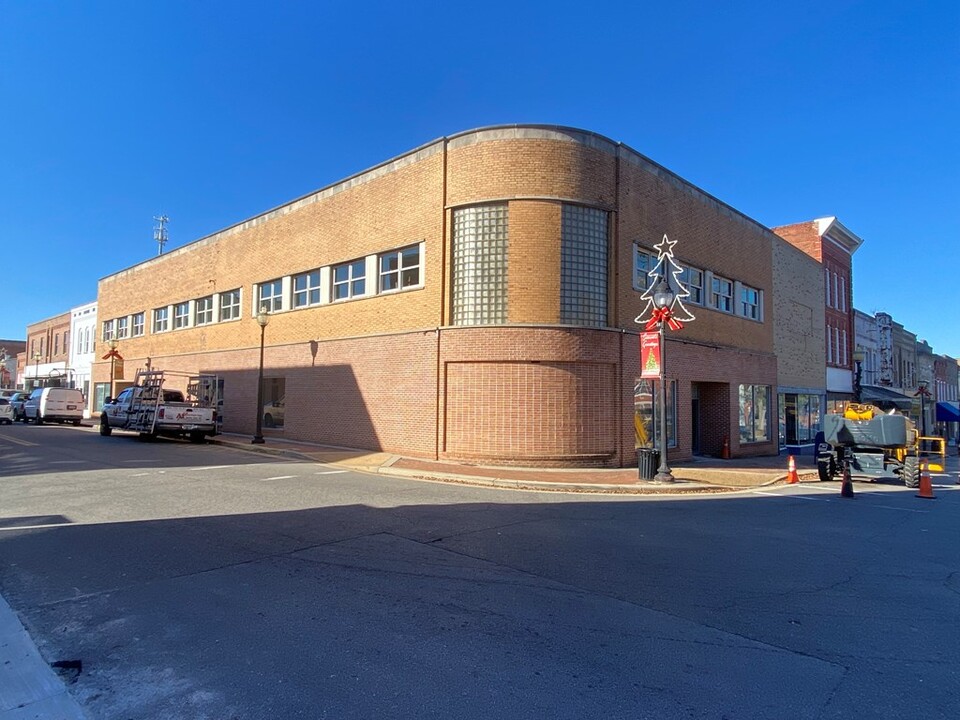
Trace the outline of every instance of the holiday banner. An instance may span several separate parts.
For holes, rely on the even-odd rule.
[[[661,355],[659,337],[659,333],[655,332],[644,332],[640,334],[640,346],[641,378],[658,378],[661,371]]]

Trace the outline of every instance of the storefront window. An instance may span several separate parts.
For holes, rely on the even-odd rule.
[[[263,378],[263,409],[262,424],[264,428],[283,428],[285,417],[285,378]]]
[[[657,411],[659,404],[659,397],[656,383],[648,379],[637,379],[635,383],[635,408],[634,419],[636,448],[650,448],[659,447],[659,417]],[[669,381],[667,385],[667,431],[668,447],[672,448],[677,446],[676,437],[676,381]]]
[[[769,416],[770,404],[770,386],[742,385],[739,388],[739,408],[740,444],[770,441],[770,420]]]

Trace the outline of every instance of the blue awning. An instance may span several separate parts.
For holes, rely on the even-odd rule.
[[[936,422],[960,422],[960,408],[957,403],[943,402],[937,402],[936,409]]]

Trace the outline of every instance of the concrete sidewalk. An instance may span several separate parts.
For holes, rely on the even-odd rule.
[[[676,463],[670,467],[677,482],[662,483],[640,480],[638,468],[600,469],[596,468],[558,469],[495,466],[419,459],[381,452],[338,448],[267,437],[264,444],[253,445],[249,436],[225,434],[214,437],[213,442],[248,451],[302,459],[366,472],[437,481],[505,488],[577,492],[633,494],[716,493],[770,485],[787,479],[788,456],[730,459],[700,458]],[[815,459],[809,455],[794,457],[800,481],[818,481]]]

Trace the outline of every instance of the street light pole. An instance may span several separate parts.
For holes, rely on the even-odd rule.
[[[859,404],[862,403],[862,365],[865,355],[864,351],[859,347],[854,351],[852,356],[855,364],[854,385],[854,401]]]
[[[35,361],[35,365],[34,388],[35,388],[40,386],[39,377],[39,362],[42,356],[39,351],[35,351],[33,355]]]
[[[265,337],[265,328],[268,323],[269,312],[267,306],[261,306],[260,311],[255,318],[260,327],[260,348],[257,393],[256,418],[256,429],[255,434],[251,442],[253,444],[263,444],[265,441],[262,434],[263,394],[264,339]]]
[[[115,391],[114,387],[115,381],[115,369],[116,353],[115,353],[118,343],[116,339],[111,337],[107,342],[110,352],[111,367],[110,370],[110,383],[108,396],[111,398],[115,397],[114,393]]]
[[[665,360],[665,335],[666,317],[661,316],[658,327],[660,349],[659,398],[661,411],[660,416],[660,445],[661,449],[660,464],[658,471],[654,478],[654,482],[674,482],[674,478],[668,465],[667,454],[668,441],[667,436],[667,402]],[[653,293],[654,306],[659,310],[669,310],[675,298],[675,294],[671,288],[665,276],[661,276]]]

